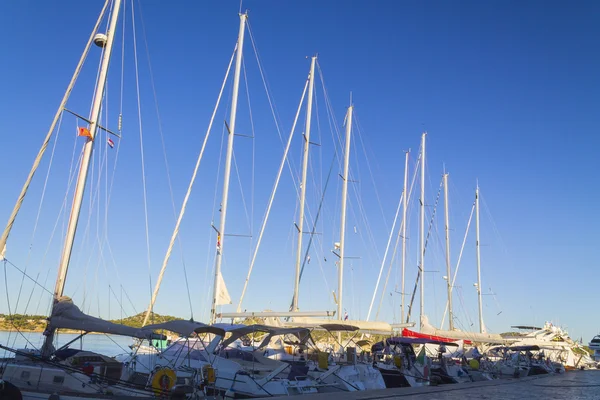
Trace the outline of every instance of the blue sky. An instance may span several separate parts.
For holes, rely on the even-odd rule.
[[[452,259],[455,266],[478,180],[482,195],[482,272],[484,291],[485,320],[490,330],[503,332],[513,324],[542,324],[546,319],[567,326],[573,337],[589,340],[600,328],[594,318],[595,272],[599,266],[600,219],[592,203],[599,195],[596,176],[600,98],[599,5],[595,2],[435,2],[384,1],[320,2],[246,1],[251,27],[285,139],[289,133],[309,67],[307,56],[317,53],[339,132],[351,92],[360,129],[355,129],[351,167],[356,182],[351,185],[348,217],[347,254],[358,257],[346,260],[344,303],[351,318],[365,318],[400,193],[406,149],[412,149],[411,175],[423,129],[428,132],[426,201],[430,218],[444,163],[450,175]],[[150,265],[147,260],[131,15],[131,5],[127,1],[123,107],[123,135],[118,153],[99,146],[95,163],[107,159],[100,183],[88,191],[66,291],[93,314],[114,318],[120,315],[121,284],[133,304],[123,299],[125,315],[145,309],[149,299],[149,268],[154,283],[175,221],[149,70],[151,64],[175,205],[178,211],[237,37],[239,2],[180,2],[169,5],[152,0],[135,9],[149,227]],[[34,2],[10,2],[0,15],[0,33],[5,39],[0,74],[0,167],[3,171],[0,220],[6,220],[101,8],[101,2],[71,2],[59,6]],[[215,244],[211,220],[218,221],[222,168],[221,143],[231,90],[228,84],[181,232],[181,247],[176,246],[156,308],[157,312],[190,317],[182,264],[187,268],[195,319],[206,319]],[[61,244],[63,217],[60,213],[74,150],[77,155],[82,142],[74,136],[77,120],[64,116],[34,241],[32,235],[51,152],[41,166],[8,245],[7,258],[52,288]],[[256,237],[282,153],[250,40],[246,40],[245,63],[255,139],[236,137],[235,150],[239,173],[233,175],[227,231]],[[247,310],[287,309],[293,285],[295,192],[286,168],[244,305]],[[331,293],[337,286],[332,246],[339,238],[339,159],[327,193],[319,237],[301,286],[300,305],[303,310],[335,309]],[[322,146],[312,148],[308,208],[314,216],[334,149],[321,82],[317,82],[312,135]],[[438,324],[445,304],[442,210],[439,206],[426,268],[426,313]],[[455,301],[460,327],[477,329],[474,232],[470,233],[459,272]],[[244,282],[252,243],[250,239],[227,237],[223,273],[235,304]],[[104,124],[116,129],[119,114],[122,35],[120,22],[109,78]],[[87,115],[100,52],[93,48],[67,108]],[[418,218],[415,193],[410,210],[407,288],[415,281]],[[399,283],[396,262],[379,319],[397,320],[399,300],[391,287]],[[237,132],[252,133],[245,82],[241,90]],[[14,309],[22,277],[8,265],[7,286],[1,277],[1,293],[7,289]],[[290,152],[295,176],[299,176],[302,119]],[[37,290],[27,312],[45,312],[48,299]],[[106,180],[117,163],[110,206],[106,207]],[[24,283],[21,297],[28,297],[33,285]],[[89,212],[90,192],[100,199]],[[8,310],[3,294],[0,313]],[[17,312],[25,309],[25,301],[20,298]],[[57,233],[50,239],[58,215]]]

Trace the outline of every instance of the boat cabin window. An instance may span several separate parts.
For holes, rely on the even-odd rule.
[[[202,343],[199,341],[178,341],[170,346],[170,347],[163,352],[163,355],[170,357],[185,357],[194,360],[207,361],[203,355],[201,349],[203,349]]]
[[[64,381],[64,376],[54,376],[53,379],[53,383],[56,384],[62,385]]]
[[[244,361],[253,362],[258,362],[255,358],[253,354],[249,352],[240,350],[238,349],[230,348],[226,348],[228,349],[223,350],[220,355],[225,358],[232,359],[239,359]]]
[[[22,371],[21,374],[21,379],[26,380],[30,378],[30,371]]]

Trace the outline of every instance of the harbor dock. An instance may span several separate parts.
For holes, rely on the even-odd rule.
[[[343,393],[322,393],[307,396],[312,400],[369,400],[405,398],[415,399],[442,400],[484,399],[495,400],[540,399],[548,400],[571,399],[585,400],[600,399],[600,370],[590,370],[588,371],[571,371],[563,374],[551,375],[541,375],[517,379],[507,379],[461,384],[433,386],[412,388],[401,388]]]

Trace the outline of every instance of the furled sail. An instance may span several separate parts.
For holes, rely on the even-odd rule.
[[[54,306],[46,330],[65,329],[69,329],[88,332],[102,333],[134,337],[142,339],[150,339],[153,335],[153,331],[142,328],[142,329],[114,323],[98,318],[90,316],[82,312],[73,302],[70,297],[64,296],[59,298],[57,302]]]

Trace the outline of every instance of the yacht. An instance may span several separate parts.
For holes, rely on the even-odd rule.
[[[596,335],[589,343],[589,348],[594,351],[593,355],[592,357],[595,362],[600,362],[600,335]]]

